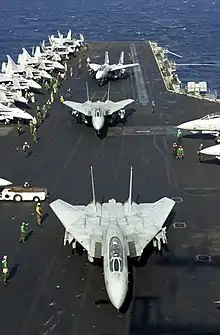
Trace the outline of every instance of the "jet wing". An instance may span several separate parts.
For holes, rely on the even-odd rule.
[[[100,67],[100,65],[98,64],[92,63],[88,63],[89,68],[90,68],[95,72],[97,72]]]
[[[94,204],[92,203],[86,206],[74,206],[67,203],[62,200],[58,199],[51,203],[50,206],[53,211],[65,228],[66,230],[71,236],[69,240],[70,244],[74,237],[87,251],[91,257],[101,258],[101,249],[99,254],[97,254],[96,245],[97,242],[102,242],[106,226],[102,226],[100,223],[101,211],[101,204],[96,204],[97,212],[94,211]]]
[[[139,65],[139,63],[136,63],[132,64],[116,64],[111,67],[109,71],[111,72],[113,71],[117,71],[122,70],[128,68],[134,67]]]
[[[91,116],[91,108],[87,108],[89,107],[84,103],[80,103],[71,101],[64,101],[63,104],[80,113],[85,115],[86,116]]]
[[[124,100],[116,102],[108,101],[104,102],[103,108],[105,115],[105,116],[110,115],[111,115],[116,112],[122,109],[123,109],[130,104],[134,102],[134,100],[132,99],[127,99],[125,100]]]
[[[131,215],[128,215],[126,221],[120,223],[121,228],[123,232],[126,237],[128,244],[128,250],[132,249],[132,253],[129,251],[130,257],[140,257],[145,247],[155,238],[157,234],[161,232],[162,228],[173,208],[176,202],[168,198],[165,197],[152,204],[132,204],[132,210]]]
[[[12,81],[12,79],[9,75],[5,74],[0,74],[0,82],[2,83],[3,82],[7,82]]]

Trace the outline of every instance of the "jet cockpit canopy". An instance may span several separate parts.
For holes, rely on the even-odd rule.
[[[201,120],[208,120],[218,118],[220,118],[220,112],[216,112],[218,113],[209,114],[201,118]]]
[[[95,112],[95,117],[101,117],[101,113],[99,109],[98,108]]]
[[[123,248],[120,239],[116,236],[115,236],[111,238],[109,244],[109,257],[110,263],[109,261],[110,271],[113,272],[122,272],[123,270]]]
[[[104,71],[105,67],[105,65],[101,65],[99,68],[99,71]]]

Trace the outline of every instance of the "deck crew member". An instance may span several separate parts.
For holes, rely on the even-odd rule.
[[[46,105],[43,105],[41,112],[42,123],[43,122],[44,122],[46,118],[47,114],[47,109]]]
[[[8,281],[8,268],[7,255],[5,255],[4,257],[3,255],[2,262],[2,273],[3,277],[4,285],[7,285]]]
[[[60,102],[63,103],[64,101],[64,97],[62,96],[60,96]]]
[[[51,102],[48,98],[47,104],[46,102],[47,108],[48,109],[52,108],[51,107]]]
[[[156,112],[155,111],[155,101],[152,101],[151,106],[152,104],[152,113]]]
[[[49,89],[49,84],[46,80],[45,85],[45,90],[48,91]]]
[[[72,78],[73,74],[73,68],[71,66],[70,71],[70,75]]]
[[[30,184],[26,181],[23,186],[25,188],[30,188]]]
[[[177,142],[180,143],[182,139],[183,136],[181,131],[182,130],[178,129],[177,134]]]
[[[22,136],[23,130],[23,128],[19,121],[17,123],[17,129],[19,137],[21,134]]]
[[[27,141],[25,141],[22,148],[23,151],[26,155],[27,157],[29,152],[30,146]]]
[[[173,143],[172,150],[172,155],[176,158],[177,157],[177,153],[178,147],[176,143]]]
[[[58,83],[54,82],[53,87],[53,93],[56,94],[58,89],[57,84]]]
[[[180,160],[184,159],[184,150],[182,146],[178,146],[180,147],[177,149],[177,158]]]
[[[33,132],[33,139],[34,143],[37,143],[37,127],[34,127]]]
[[[29,225],[24,222],[23,221],[20,227],[20,238],[19,243],[26,243],[25,238],[25,237],[27,230],[27,226]]]
[[[35,96],[33,92],[31,92],[30,95],[31,103],[35,103]]]
[[[202,161],[202,155],[200,151],[204,148],[203,144],[200,144],[199,147],[198,151],[197,151],[199,163],[200,162]]]
[[[30,120],[29,125],[30,134],[33,135],[33,126],[34,128],[32,120]]]
[[[41,111],[39,106],[38,105],[36,115],[37,119],[37,123],[39,126],[42,122],[41,115]]]
[[[37,127],[37,118],[35,116],[32,121],[33,125],[33,128]]]
[[[37,222],[38,226],[41,226],[42,214],[42,210],[40,202],[39,204],[38,202],[35,209]]]
[[[71,98],[71,90],[69,87],[66,92],[66,96],[67,100],[69,98]]]
[[[50,98],[51,103],[55,102],[54,101],[54,95],[53,91],[51,91]]]

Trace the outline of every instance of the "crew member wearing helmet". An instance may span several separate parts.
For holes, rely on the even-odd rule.
[[[177,149],[177,158],[180,160],[184,159],[184,150],[182,146],[178,146],[180,147]]]
[[[178,145],[174,142],[172,148],[172,154],[176,159],[177,155]]]
[[[41,115],[41,111],[39,106],[37,106],[36,114],[37,122],[38,127],[42,122]]]
[[[19,121],[17,123],[17,131],[19,136],[22,135],[23,131],[23,128]]]
[[[3,255],[2,262],[2,270],[4,285],[7,285],[8,283],[8,268],[7,255],[5,255],[4,257]]]
[[[30,147],[27,141],[25,141],[23,146],[22,149],[25,154],[26,152],[27,157],[28,155],[28,154]]]
[[[204,148],[203,144],[200,144],[199,146],[199,150],[197,151],[199,163],[200,162],[202,161],[202,155],[200,151]]]
[[[35,209],[36,215],[37,225],[40,226],[41,226],[42,214],[42,210],[40,202],[39,204],[38,202]]]
[[[25,188],[30,188],[30,184],[26,181],[23,186]]]
[[[155,111],[155,101],[152,101],[151,106],[152,104],[152,113],[156,112]]]
[[[25,238],[26,233],[27,231],[27,226],[29,225],[24,222],[22,222],[20,229],[20,238],[19,243],[26,243]]]
[[[183,135],[180,129],[178,129],[177,134],[177,143],[179,144],[181,142]]]

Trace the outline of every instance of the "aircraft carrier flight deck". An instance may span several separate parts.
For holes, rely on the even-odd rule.
[[[43,228],[37,227],[34,214],[35,208],[33,203],[0,202],[1,223],[0,250],[1,255],[8,254],[11,272],[9,285],[5,288],[1,280],[0,291],[1,335],[118,335],[140,335],[220,334],[219,312],[212,300],[220,300],[219,280],[220,276],[220,216],[219,212],[220,190],[219,166],[214,159],[199,164],[196,153],[201,140],[206,146],[214,144],[213,139],[183,138],[185,158],[182,162],[172,157],[172,145],[176,138],[175,126],[185,121],[219,111],[219,104],[172,93],[167,91],[148,42],[133,42],[91,43],[82,60],[82,71],[77,70],[77,58],[71,60],[75,76],[67,78],[51,108],[50,115],[38,132],[39,142],[33,146],[33,153],[26,159],[20,149],[25,140],[30,140],[28,131],[20,137],[10,126],[0,128],[1,177],[20,185],[27,181],[34,185],[48,188],[50,195],[43,207],[45,218]],[[92,198],[90,175],[90,165],[93,166],[97,199],[102,202],[112,198],[124,202],[128,197],[130,166],[133,166],[133,200],[139,202],[155,201],[164,196],[176,197],[178,201],[175,207],[176,214],[168,230],[168,251],[162,255],[145,253],[144,261],[138,266],[131,269],[129,294],[124,312],[120,313],[109,302],[105,289],[102,267],[88,263],[86,255],[72,255],[72,248],[63,246],[64,229],[47,204],[59,197],[72,204],[88,204]],[[58,97],[71,87],[73,101],[86,102],[86,81],[88,81],[90,98],[94,101],[106,99],[107,85],[100,87],[88,73],[85,60],[88,56],[98,63],[102,63],[105,50],[109,51],[110,62],[117,62],[121,51],[125,50],[125,58],[130,54],[133,62],[139,62],[141,66],[130,70],[128,79],[111,81],[109,98],[113,101],[130,98],[136,100],[128,109],[128,115],[125,123],[109,128],[106,137],[100,139],[92,127],[74,123],[66,107],[61,105]],[[33,232],[25,245],[19,244],[20,225],[23,220],[28,221]],[[37,103],[46,99],[43,95],[37,95]],[[156,106],[152,114],[151,103],[154,99]]]

